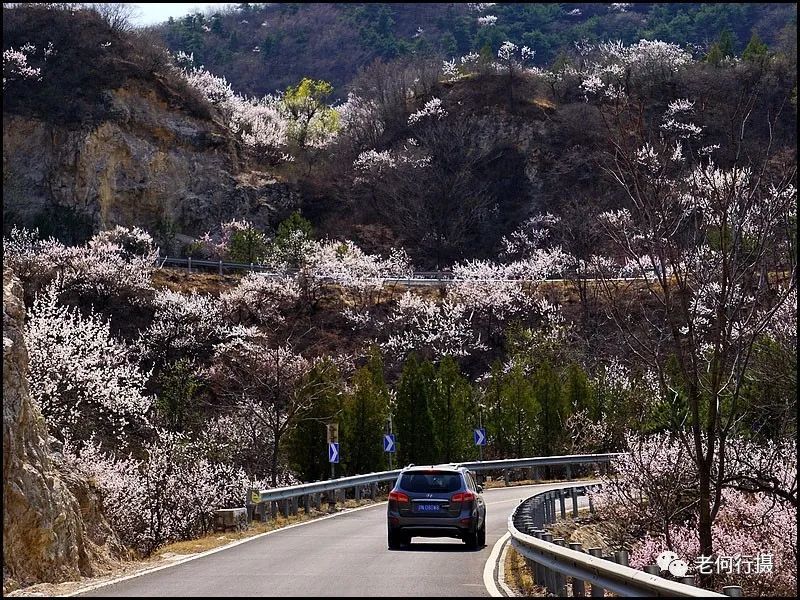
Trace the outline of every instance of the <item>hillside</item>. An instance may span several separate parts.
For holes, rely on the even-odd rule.
[[[211,534],[215,510],[240,507],[251,491],[329,478],[327,425],[339,425],[339,476],[384,471],[388,463],[429,465],[474,459],[474,427],[486,429],[485,460],[628,450],[605,482],[609,522],[626,534],[632,564],[649,565],[671,538],[686,558],[774,550],[774,573],[739,573],[743,590],[796,595],[796,531],[797,343],[797,22],[782,5],[241,5],[227,14],[165,25],[197,45],[166,50],[155,30],[133,30],[111,5],[37,4],[3,5],[4,395],[4,588],[95,573],[124,555],[157,556],[168,544]],[[408,286],[412,272],[448,270],[449,282]],[[257,51],[245,34],[257,27],[278,35]],[[380,441],[388,428],[397,436],[397,453],[389,460]],[[185,272],[164,267],[163,255],[187,257]]]
[[[6,233],[14,223],[39,228],[43,235],[53,235],[71,241],[82,241],[99,229],[135,222],[156,234],[166,252],[178,252],[188,236],[199,236],[225,219],[246,216],[263,227],[275,226],[297,203],[297,193],[252,161],[233,137],[219,113],[182,79],[175,77],[166,53],[148,37],[114,27],[94,12],[33,5],[3,10],[4,49],[33,48],[24,53],[39,75],[27,78],[12,72],[3,86],[3,213]],[[4,78],[11,68],[4,61]]]
[[[321,237],[351,238],[369,252],[383,252],[403,244],[419,268],[441,267],[454,260],[493,257],[504,249],[503,240],[532,214],[550,212],[571,224],[564,243],[585,245],[589,235],[580,232],[587,215],[624,203],[623,190],[607,184],[608,142],[614,134],[607,107],[590,100],[583,85],[597,67],[586,56],[628,69],[623,84],[642,106],[641,126],[654,135],[667,105],[680,98],[700,99],[705,139],[734,135],[729,126],[746,106],[757,114],[774,115],[774,123],[751,118],[741,142],[750,154],[769,143],[770,126],[776,146],[790,151],[796,141],[794,105],[786,104],[795,83],[796,52],[769,52],[769,63],[746,60],[726,68],[736,45],[718,51],[719,59],[698,59],[676,45],[664,45],[665,59],[682,61],[674,73],[653,80],[630,60],[660,61],[658,43],[639,42],[624,57],[614,46],[588,45],[563,51],[553,69],[541,69],[541,54],[519,53],[497,61],[497,51],[470,54],[448,63],[417,55],[368,64],[349,85],[349,101],[336,103],[337,89],[320,80],[308,87],[260,99],[248,98],[249,83],[237,88],[237,71],[222,63],[218,72],[201,67],[202,51],[191,66],[181,68],[158,45],[152,32],[129,32],[94,13],[32,6],[4,10],[4,44],[11,49],[32,45],[31,64],[42,70],[39,78],[12,78],[4,93],[4,213],[7,233],[15,222],[78,243],[95,231],[117,225],[138,225],[150,231],[168,254],[199,252],[195,241],[207,231],[214,235],[224,221],[245,219],[269,237],[292,211],[299,208]],[[395,27],[410,27],[412,17],[447,23],[476,15],[463,5],[271,5],[238,9],[218,18],[201,39],[222,52],[227,42],[212,36],[243,11],[252,16],[243,28],[262,18],[293,41],[293,27],[307,17],[318,18],[315,27],[333,46],[318,50],[346,71],[348,39],[359,27],[327,28],[330,19],[369,19],[361,13],[392,11]],[[741,23],[776,18],[778,5],[745,5],[716,9],[723,24],[740,10]],[[590,19],[637,19],[652,26],[664,12],[638,5],[622,12],[595,14]],[[433,127],[409,120],[430,102],[440,102],[443,116]],[[500,20],[539,12],[506,5],[490,7],[500,15],[490,31],[504,33]],[[381,169],[369,157],[398,162],[394,175],[370,182],[364,169]],[[323,67],[326,61],[297,48],[280,49],[284,67],[303,57]],[[701,23],[709,8],[679,5]],[[411,173],[412,160],[433,161],[434,168]],[[788,21],[779,34],[787,41],[795,29]],[[724,164],[734,156],[723,149],[718,159]],[[766,39],[777,40],[775,26]]]
[[[796,5],[773,3],[632,3],[628,4],[566,3],[539,4],[531,3],[394,3],[386,4],[352,3],[242,3],[231,9],[191,14],[154,28],[172,51],[194,52],[195,60],[215,73],[225,76],[239,92],[260,95],[284,89],[304,76],[332,82],[337,98],[344,99],[349,85],[359,70],[377,59],[387,62],[400,58],[433,56],[444,60],[474,52],[494,54],[507,39],[520,46],[526,45],[535,50],[535,65],[548,66],[564,51],[572,50],[576,41],[596,42],[616,38],[629,45],[643,39],[656,39],[693,47],[703,54],[727,29],[731,51],[739,54],[755,32],[773,49],[797,44],[791,37],[791,23],[796,23]]]

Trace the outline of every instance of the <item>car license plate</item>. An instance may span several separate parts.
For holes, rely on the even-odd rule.
[[[417,512],[439,512],[439,504],[417,504]]]

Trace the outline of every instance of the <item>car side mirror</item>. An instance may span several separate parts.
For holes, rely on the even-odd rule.
[[[478,493],[482,493],[483,489],[483,486],[481,485],[476,485],[476,488]]]

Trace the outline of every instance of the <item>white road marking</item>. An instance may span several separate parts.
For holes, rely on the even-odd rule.
[[[510,538],[510,533],[506,532],[494,545],[490,555],[485,564],[483,574],[484,584],[491,597],[504,597],[504,595],[496,585],[494,577],[494,570],[501,550],[506,541]]]
[[[506,596],[513,597],[517,595],[508,586],[505,581],[505,563],[507,554],[512,545],[507,543],[503,547],[503,550],[499,559],[498,572],[498,583],[500,587],[506,595]]]

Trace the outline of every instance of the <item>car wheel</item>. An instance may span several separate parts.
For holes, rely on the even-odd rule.
[[[473,550],[478,548],[478,532],[471,532],[464,537],[464,541],[466,544],[468,549]]]
[[[399,534],[395,532],[390,529],[388,532],[388,548],[391,550],[396,550],[400,548],[401,542],[401,538]]]
[[[481,547],[486,546],[486,526],[485,520],[481,527],[477,533],[477,545]]]

